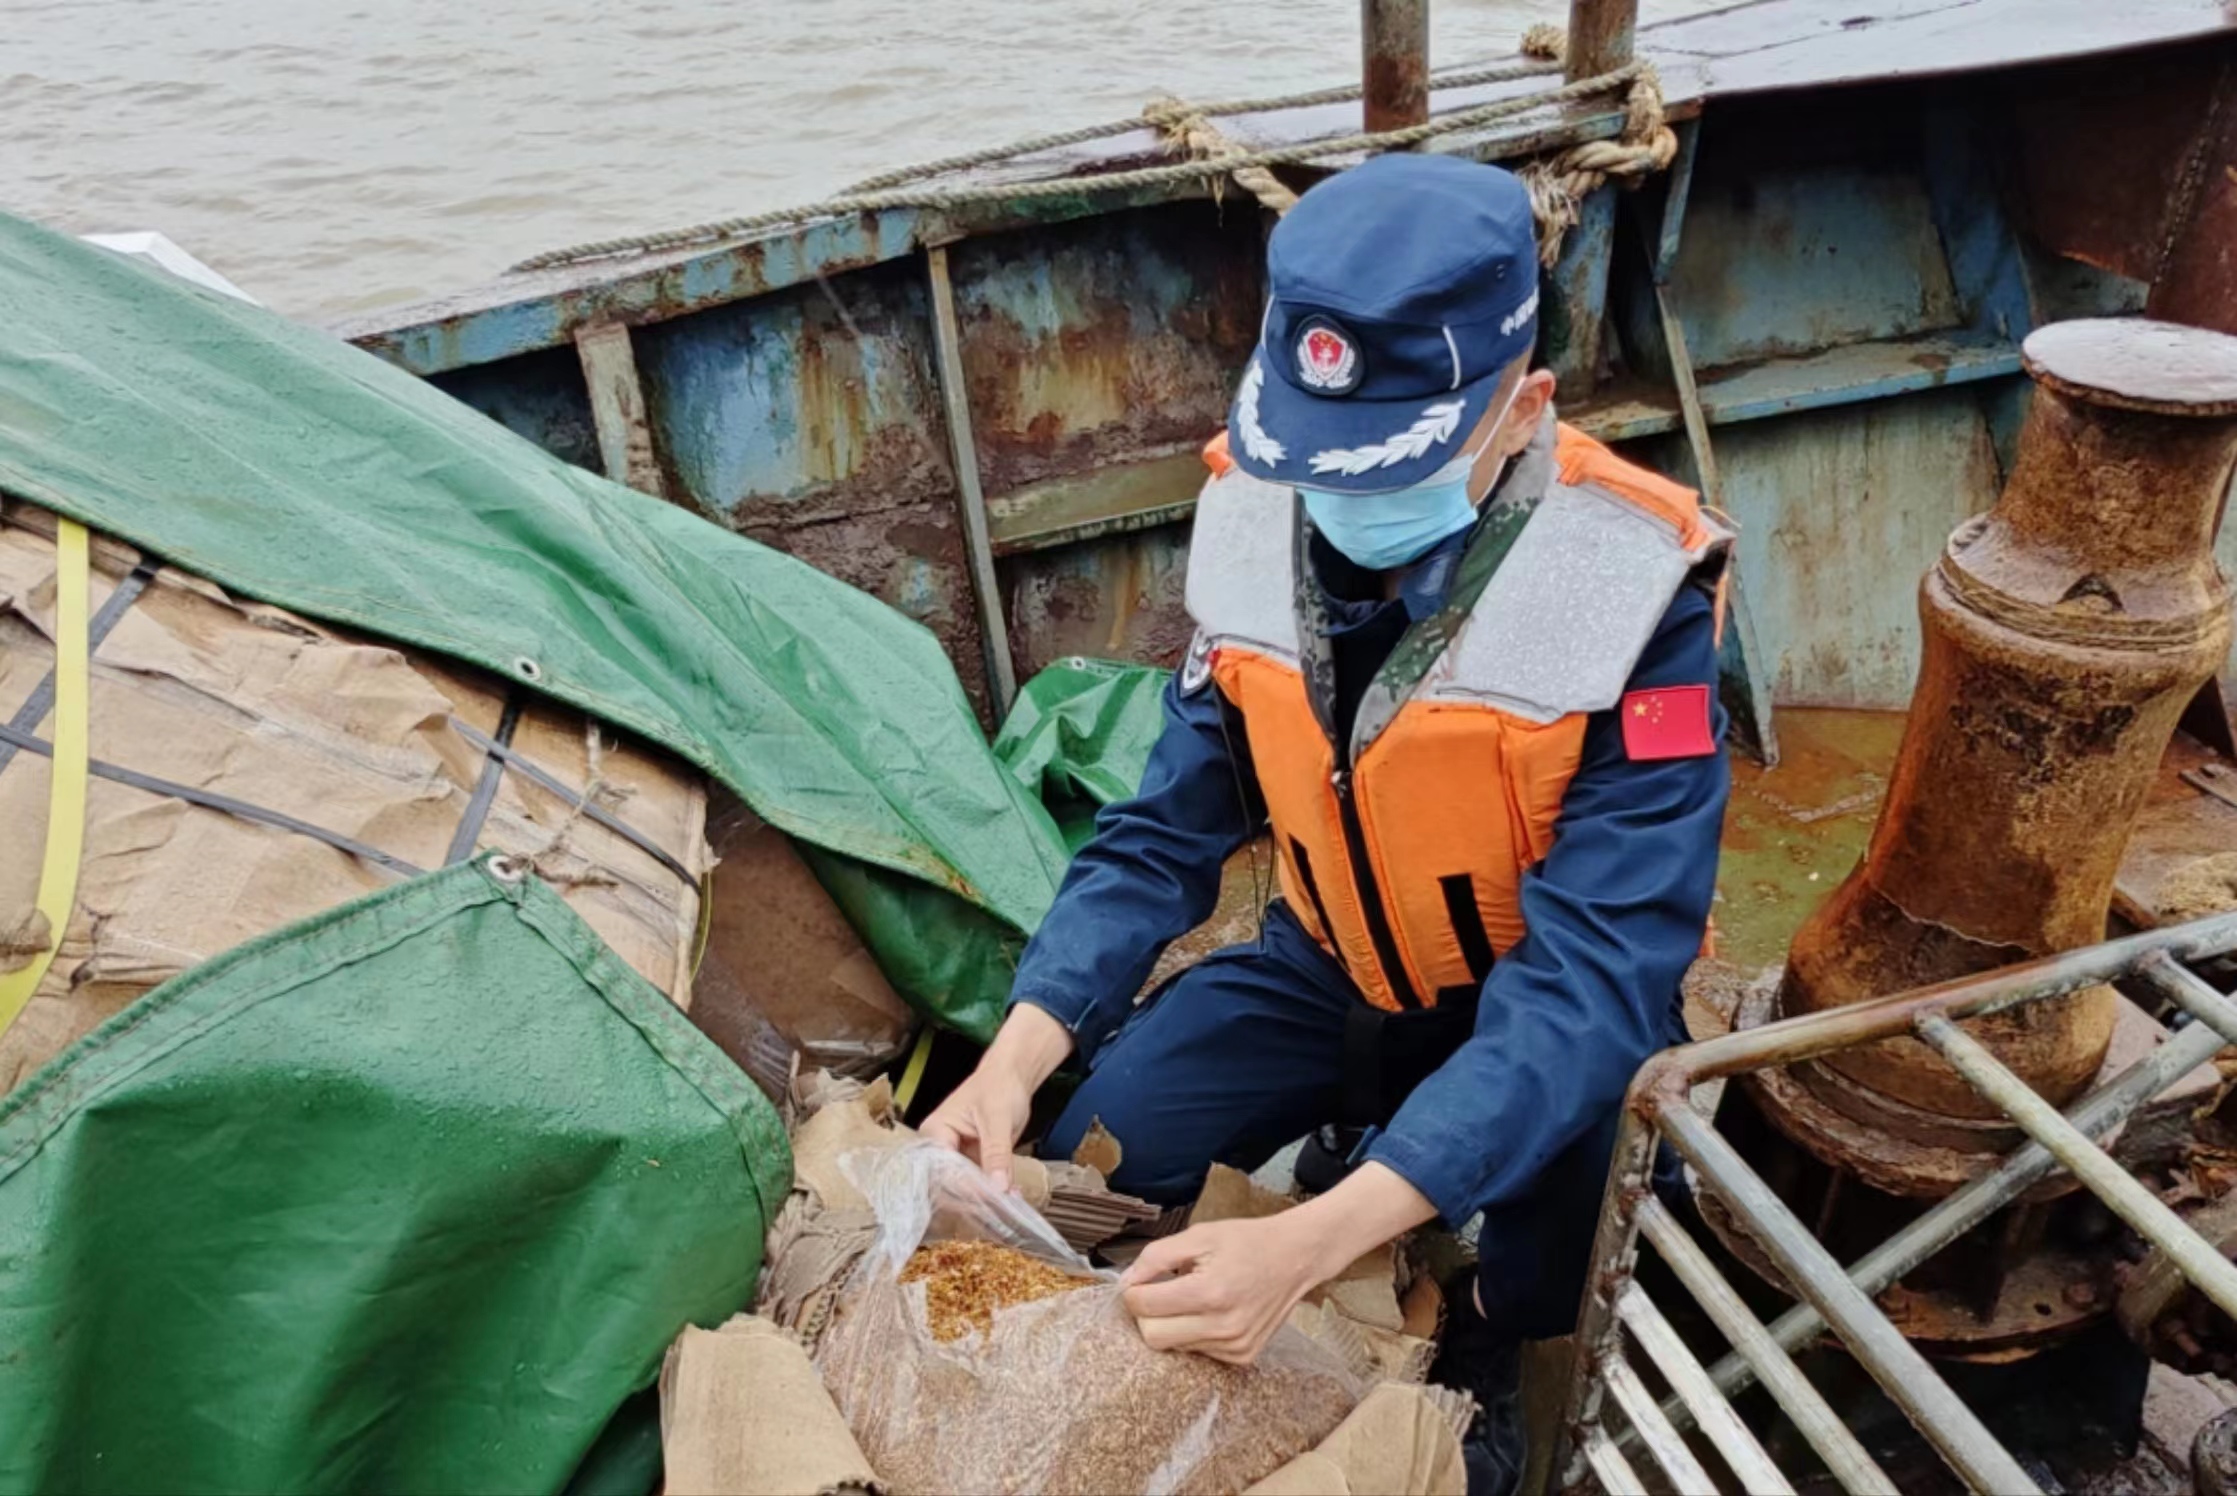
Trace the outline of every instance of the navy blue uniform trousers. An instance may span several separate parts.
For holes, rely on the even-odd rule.
[[[1218,951],[1166,982],[1098,1053],[1089,1074],[1042,1142],[1043,1157],[1066,1158],[1098,1118],[1120,1143],[1124,1155],[1112,1186],[1160,1204],[1186,1203],[1200,1190],[1210,1163],[1255,1171],[1279,1149],[1340,1116],[1347,1058],[1344,1041],[1349,1014],[1362,1000],[1346,975],[1278,900],[1268,908],[1259,941]],[[1614,1112],[1566,1147],[1520,1200],[1485,1208],[1479,1238],[1478,1289],[1488,1321],[1503,1333],[1529,1339],[1566,1334],[1574,1322],[1615,1130]]]

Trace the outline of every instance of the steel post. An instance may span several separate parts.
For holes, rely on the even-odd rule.
[[[2237,1044],[2237,1006],[2196,975],[2162,954],[2154,954],[2141,963],[2137,972],[2157,990],[2181,1007],[2203,1026],[2209,1028],[2228,1044]]]
[[[1940,1377],[1728,1143],[1680,1097],[1668,1099],[1656,1094],[1650,1100],[1665,1135],[1744,1221],[1749,1232],[1800,1295],[1814,1305],[1860,1363],[1952,1467],[1974,1490],[1996,1496],[2032,1496],[2040,1489]]]
[[[1623,1455],[1606,1433],[1595,1431],[1583,1449],[1583,1458],[1597,1477],[1606,1496],[1648,1496],[1646,1488]]]
[[[1600,76],[1633,61],[1638,0],[1571,0],[1567,33],[1566,78],[1571,81]]]
[[[2123,976],[2156,951],[2188,964],[2229,953],[2237,944],[2237,911],[2139,933],[2083,949],[1751,1029],[1744,1029],[1670,1052],[1650,1065],[1667,1068],[1656,1082],[1694,1085],[1724,1076],[1809,1059],[1866,1042],[1907,1033],[1921,1013],[1936,1012],[1968,1018],[2062,995]]]
[[[1693,1455],[1629,1363],[1619,1353],[1602,1368],[1611,1397],[1622,1410],[1673,1490],[1682,1493],[1713,1493],[1719,1489]]]
[[[1607,1359],[1620,1355],[1622,1327],[1616,1313],[1616,1296],[1631,1277],[1637,1251],[1636,1215],[1643,1202],[1651,1201],[1651,1174],[1657,1132],[1638,1108],[1625,1107],[1611,1157],[1591,1259],[1591,1268],[1574,1337],[1574,1364],[1561,1427],[1570,1455],[1565,1462],[1558,1453],[1548,1467],[1562,1488],[1575,1487],[1585,1476],[1589,1442],[1584,1431],[1597,1421],[1603,1384],[1597,1372]]]
[[[1364,129],[1372,133],[1423,124],[1429,116],[1429,0],[1361,0]]]

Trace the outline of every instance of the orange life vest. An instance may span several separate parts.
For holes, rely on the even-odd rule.
[[[1522,937],[1521,876],[1550,850],[1563,797],[1579,761],[1588,713],[1615,706],[1641,653],[1688,574],[1729,544],[1729,533],[1700,507],[1695,492],[1629,463],[1550,415],[1471,541],[1442,614],[1414,624],[1361,702],[1351,741],[1340,756],[1308,681],[1317,668],[1299,505],[1292,490],[1218,468],[1199,500],[1186,587],[1198,631],[1190,668],[1207,673],[1240,714],[1277,847],[1281,890],[1296,915],[1377,1007],[1396,1011],[1478,988],[1496,958]]]

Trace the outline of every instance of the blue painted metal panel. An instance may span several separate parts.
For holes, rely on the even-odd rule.
[[[879,597],[932,631],[958,666],[967,691],[985,711],[980,635],[932,361],[928,289],[916,263],[881,266],[637,330],[635,350],[651,425],[672,496],[696,504],[711,516]]]
[[[1949,333],[1852,344],[1797,358],[1772,360],[1701,377],[1698,388],[1704,412],[1713,425],[1723,426],[1806,410],[1870,401],[1927,389],[2016,375],[2021,368],[2019,348],[1999,338],[1973,333]]]
[[[1540,357],[1557,378],[1563,395],[1576,399],[1590,392],[1596,379],[1616,231],[1617,189],[1605,186],[1588,195],[1580,205],[1578,223],[1569,230],[1556,263],[1543,279]]]
[[[424,375],[499,360],[569,341],[578,327],[613,319],[635,324],[664,320],[915,255],[925,246],[981,233],[1121,211],[1131,206],[1200,197],[1205,189],[1193,183],[1112,192],[1084,183],[1079,193],[1012,204],[975,204],[948,210],[895,209],[831,219],[741,243],[603,261],[514,276],[429,302],[379,311],[336,324],[336,333],[415,373]]]
[[[1174,525],[1085,544],[1011,557],[1002,563],[1011,618],[1013,650],[1021,677],[1070,654],[1117,658],[1172,667],[1185,655],[1193,630],[1183,603],[1189,531],[1187,525]]]
[[[1260,210],[1246,199],[1223,205],[1182,204],[1105,219],[995,236],[955,247],[951,261],[969,400],[986,490],[992,499],[1034,484],[1201,443],[1221,427],[1234,382],[1256,341],[1263,292]]]
[[[636,356],[659,446],[682,490],[709,512],[743,525],[827,513],[842,491],[874,504],[953,493],[931,353],[928,290],[913,266],[901,265],[858,273],[637,330]]]
[[[1727,142],[1711,123],[1689,200],[1687,228],[1669,283],[1697,370],[1958,326],[1963,321],[1922,182],[1916,170],[1873,164],[1751,169],[1747,162],[1720,162],[1719,147]]]
[[[1925,179],[1962,318],[1972,330],[2017,344],[2035,325],[2020,245],[2002,208],[2002,193],[1981,142],[1982,127],[1974,111],[1945,100],[1927,108],[1923,118]]]
[[[463,402],[573,464],[595,472],[604,473],[591,407],[579,359],[572,344],[477,367],[462,369],[436,377],[432,382]]]
[[[1938,559],[1953,527],[1992,503],[1998,490],[1999,467],[1977,395],[1971,390],[1944,390],[1734,427],[1718,433],[1717,452],[1727,508],[1740,523],[1739,555],[1777,704],[1896,710],[1909,704],[1918,656],[1917,582]]]

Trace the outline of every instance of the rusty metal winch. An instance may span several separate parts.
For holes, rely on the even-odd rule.
[[[2008,483],[1993,510],[1959,527],[1919,593],[1925,645],[1913,706],[1880,817],[1861,863],[1795,937],[1783,985],[1742,1006],[1741,1026],[1837,1008],[2101,941],[2121,855],[2184,708],[2228,658],[2231,595],[2211,555],[2237,453],[2237,337],[2147,320],[2091,320],[2047,326],[2025,342],[2025,367],[2037,386]],[[1995,1166],[2024,1136],[1929,1044],[1902,1036],[1754,1075],[1724,1127],[1829,1247],[1866,1242]],[[2021,1353],[2110,1311],[2117,1286],[2103,1212],[2066,1177],[2038,1187],[1926,1272],[1889,1291],[1882,1304],[1907,1335],[1952,1354],[1997,1357]],[[2158,1026],[2108,985],[1968,1020],[1964,1028],[2052,1104],[2080,1096],[2109,1064],[2157,1041]],[[2157,1114],[2177,1120],[2154,1135],[2145,1118],[2131,1125],[2133,1149],[2181,1146],[2184,1087]]]

